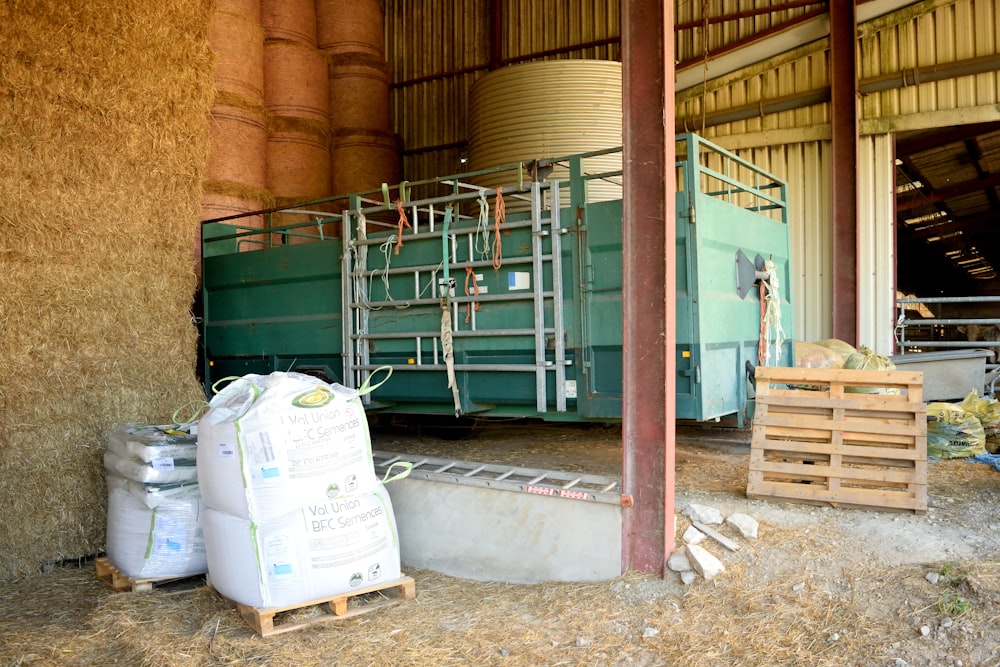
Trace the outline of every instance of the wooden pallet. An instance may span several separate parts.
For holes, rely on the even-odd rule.
[[[777,499],[814,504],[925,513],[927,509],[927,442],[926,406],[921,398],[923,377],[921,372],[759,367],[756,371],[756,403],[753,424],[747,495],[751,498]],[[845,392],[845,387],[882,387],[898,391],[899,395]]]
[[[169,584],[193,581],[201,575],[176,577],[146,578],[134,578],[124,574],[113,565],[107,557],[100,557],[95,560],[97,578],[117,592],[133,592],[146,593],[150,592],[155,588],[163,587]]]
[[[258,608],[238,603],[234,603],[241,616],[262,638],[303,628],[318,623],[336,621],[367,613],[402,600],[415,598],[415,581],[410,577],[404,576],[398,579],[336,595],[282,607]],[[291,612],[306,611],[313,612],[313,616],[297,617]]]

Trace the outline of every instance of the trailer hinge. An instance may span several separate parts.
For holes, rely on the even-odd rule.
[[[696,209],[692,204],[689,208],[688,212],[689,224],[695,224],[696,220]]]

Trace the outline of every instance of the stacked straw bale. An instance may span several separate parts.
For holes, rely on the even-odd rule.
[[[263,61],[264,39],[259,0],[216,0],[209,23],[208,40],[215,57],[214,81],[217,93],[210,115],[209,161],[203,185],[202,220],[242,214],[270,207],[274,201],[266,187],[267,111],[263,103]],[[239,221],[242,226],[257,228],[265,227],[263,216],[250,216]],[[262,241],[263,237],[252,237],[251,242]]]
[[[73,0],[8,0],[0,5],[0,168],[0,255],[5,276],[0,302],[0,470],[0,580],[37,570],[45,563],[99,553],[104,547],[106,498],[101,459],[111,427],[123,422],[165,423],[177,409],[204,397],[195,375],[196,329],[189,314],[196,281],[192,255],[197,244],[201,189],[207,162],[208,114],[213,98],[213,57],[206,38],[212,0]]]
[[[279,206],[292,206],[302,202],[321,199],[330,195],[330,148],[329,103],[327,64],[325,54],[317,48],[316,13],[312,0],[261,0],[262,23],[265,32],[264,59],[264,104],[269,113],[266,167],[267,188]],[[284,225],[307,221],[307,215],[283,214],[275,219],[275,224]],[[304,237],[293,237],[293,242],[304,240]]]
[[[385,20],[383,3],[379,0],[316,0],[318,46],[326,54],[329,64],[330,124],[333,137],[331,147],[333,193],[340,194],[376,189],[383,183],[397,184],[401,178],[399,137],[392,130],[389,96],[389,69],[385,53]]]

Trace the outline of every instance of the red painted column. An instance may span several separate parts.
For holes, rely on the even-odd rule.
[[[623,322],[623,568],[661,574],[674,541],[674,467],[676,302],[675,179],[674,104],[674,0],[624,0],[622,7],[622,42],[624,123]]]
[[[856,46],[857,25],[855,1],[847,2],[839,1],[830,3],[831,152],[832,158],[832,243],[833,263],[832,268],[833,306],[832,337],[857,345],[857,207],[858,203],[857,188],[858,130],[857,103]]]

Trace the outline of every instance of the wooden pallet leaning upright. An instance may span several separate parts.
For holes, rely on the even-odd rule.
[[[921,372],[759,367],[756,371],[756,403],[753,423],[747,494],[750,498],[776,499],[815,504],[925,513],[927,509],[927,437],[926,408],[922,396],[923,376]],[[884,388],[897,393],[850,393],[847,387]]]

